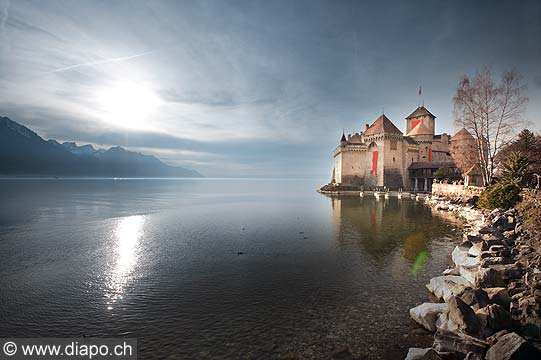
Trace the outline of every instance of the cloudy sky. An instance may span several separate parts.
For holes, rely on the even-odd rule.
[[[422,84],[424,104],[437,116],[437,132],[454,132],[452,97],[461,74],[473,75],[485,65],[497,72],[514,68],[523,75],[530,99],[526,116],[536,131],[541,129],[541,1],[301,1],[110,1],[47,1],[0,0],[0,114],[29,126],[44,137],[95,144],[100,147],[119,145],[156,156],[168,163],[193,168],[207,176],[290,177],[329,177],[332,164],[331,154],[344,128],[349,132],[359,131],[383,111],[403,130],[405,117],[418,105],[418,87]]]

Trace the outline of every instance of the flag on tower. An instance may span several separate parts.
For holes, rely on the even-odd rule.
[[[421,96],[422,90],[422,88],[420,84],[418,95]]]

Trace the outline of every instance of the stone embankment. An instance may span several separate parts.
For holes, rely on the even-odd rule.
[[[432,196],[426,199],[427,204],[438,210],[449,212],[466,220],[462,243],[455,247],[451,255],[454,266],[444,271],[442,275],[431,279],[427,287],[434,297],[434,302],[427,302],[410,309],[411,318],[418,324],[434,334],[433,347],[428,349],[410,348],[406,359],[485,359],[492,360],[523,359],[541,359],[540,345],[541,261],[541,241],[523,230],[521,215],[517,210],[482,212],[466,202],[456,202]]]

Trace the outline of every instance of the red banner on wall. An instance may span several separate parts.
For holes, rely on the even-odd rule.
[[[377,172],[377,167],[378,155],[378,151],[373,151],[372,164],[372,174],[375,176]]]
[[[433,154],[432,149],[429,149],[429,161],[432,161],[433,159]]]
[[[411,127],[412,129],[416,127],[421,121],[422,120],[412,120],[411,123]]]

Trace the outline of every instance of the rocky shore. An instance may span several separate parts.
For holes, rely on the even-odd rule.
[[[455,247],[451,255],[454,266],[443,271],[442,275],[431,279],[427,287],[432,294],[432,302],[426,302],[410,310],[410,316],[418,325],[435,334],[432,348],[410,348],[406,359],[485,359],[489,360],[526,359],[541,359],[540,345],[541,331],[540,309],[541,301],[541,240],[524,229],[522,215],[518,210],[512,209],[505,211],[497,210],[485,212],[475,208],[469,200],[454,200],[432,196],[426,199],[427,204],[439,211],[450,212],[466,221],[462,243]]]

